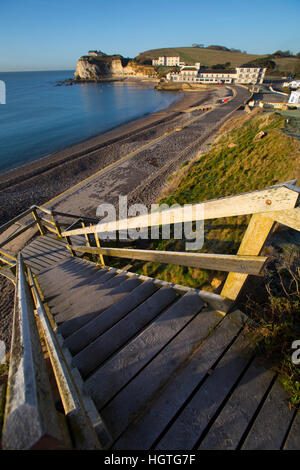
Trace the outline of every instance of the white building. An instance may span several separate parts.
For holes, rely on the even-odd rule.
[[[218,70],[214,69],[200,69],[200,64],[197,63],[193,66],[186,66],[182,67],[180,73],[176,74],[168,74],[166,78],[173,81],[186,82],[191,82],[213,84],[231,83],[252,84],[262,83],[266,69],[254,66],[240,67],[230,70],[222,69]]]
[[[197,81],[198,76],[200,69],[200,63],[196,63],[193,65],[185,65],[182,63],[180,63],[180,72],[176,74],[170,74],[170,72],[167,76],[167,79],[174,81],[184,81],[188,82],[193,81]]]
[[[267,69],[265,68],[259,67],[255,65],[243,65],[245,66],[236,67],[236,74],[235,83],[250,84],[262,84]]]
[[[292,89],[297,90],[299,87],[300,89],[300,80],[294,80],[290,82],[285,82],[283,85],[283,87],[288,87]]]
[[[161,56],[157,58],[152,60],[152,65],[155,66],[176,66],[180,64],[180,57],[178,56]]]
[[[289,99],[288,103],[291,104],[300,104],[300,89],[294,91],[292,91],[289,97]]]
[[[208,70],[210,69],[204,69],[202,72],[200,69],[199,78],[199,82],[202,83],[209,83],[213,84],[226,83],[234,83],[234,82],[236,75],[236,71],[234,70],[228,70],[222,69],[218,70],[214,69]]]

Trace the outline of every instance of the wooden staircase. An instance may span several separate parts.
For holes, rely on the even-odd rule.
[[[300,413],[287,407],[287,397],[275,372],[265,368],[256,357],[248,341],[249,320],[229,299],[223,296],[169,283],[87,261],[71,254],[81,253],[108,254],[98,243],[94,247],[86,234],[96,233],[96,226],[87,226],[60,233],[67,239],[46,232],[34,239],[22,249],[17,260],[17,295],[10,378],[3,443],[6,448],[35,448],[37,444],[47,449],[49,433],[53,438],[50,447],[100,448],[122,450],[152,449],[163,450],[227,449],[300,449]],[[35,389],[41,386],[39,381],[29,398],[25,396],[23,406],[30,401],[38,416],[37,434],[30,442],[18,434],[14,415],[20,408],[19,389],[25,387],[28,376],[20,370],[20,359],[15,351],[35,341],[30,310],[36,312],[40,333],[45,339],[71,434],[69,444],[60,426],[47,430],[46,415],[57,413],[57,402],[45,415]],[[39,364],[38,370],[44,367],[39,358],[32,360],[24,357],[23,372],[28,364]],[[298,208],[290,223],[299,224]],[[32,383],[39,373],[32,365]],[[237,260],[232,258],[228,262],[230,266]],[[48,386],[44,380],[43,391]],[[83,431],[84,438],[77,437]]]

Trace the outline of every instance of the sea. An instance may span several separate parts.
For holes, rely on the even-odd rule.
[[[166,108],[180,98],[178,94],[160,91],[126,82],[110,82],[75,84],[71,86],[57,86],[58,82],[74,77],[74,71],[70,70],[62,71],[54,71],[22,72],[0,72],[0,84],[2,91],[5,83],[6,95],[5,104],[3,104],[4,98],[0,96],[0,173],[16,168],[74,144],[92,137],[150,113],[156,112]]]

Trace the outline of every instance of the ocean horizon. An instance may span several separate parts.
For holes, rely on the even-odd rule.
[[[144,87],[134,83],[122,82],[83,83],[70,86],[56,86],[57,82],[73,77],[74,70],[59,70],[53,71],[0,72],[0,79],[6,83],[6,105],[0,105],[0,173],[13,169],[100,134],[145,115],[167,108],[179,98],[178,94],[158,91],[150,87]]]

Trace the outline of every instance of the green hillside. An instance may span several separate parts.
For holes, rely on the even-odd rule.
[[[202,48],[190,47],[181,47],[177,48],[165,48],[149,50],[141,53],[137,58],[138,62],[142,62],[148,59],[152,59],[158,56],[168,55],[179,56],[183,62],[188,63],[201,62],[202,65],[210,66],[221,63],[231,62],[231,66],[237,66],[263,56],[258,55],[227,51],[222,51]]]
[[[135,59],[140,63],[149,63],[154,58],[158,56],[175,56],[179,55],[182,61],[188,64],[193,64],[196,62],[200,62],[202,66],[207,66],[209,67],[218,64],[224,64],[230,61],[231,67],[234,67],[260,59],[269,57],[276,65],[274,72],[278,74],[281,72],[284,74],[300,74],[300,59],[295,57],[285,57],[281,58],[277,57],[273,57],[268,54],[264,55],[252,54],[248,54],[240,52],[236,52],[210,49],[206,48],[192,47],[178,47],[176,48],[165,48],[148,50],[139,54]]]

